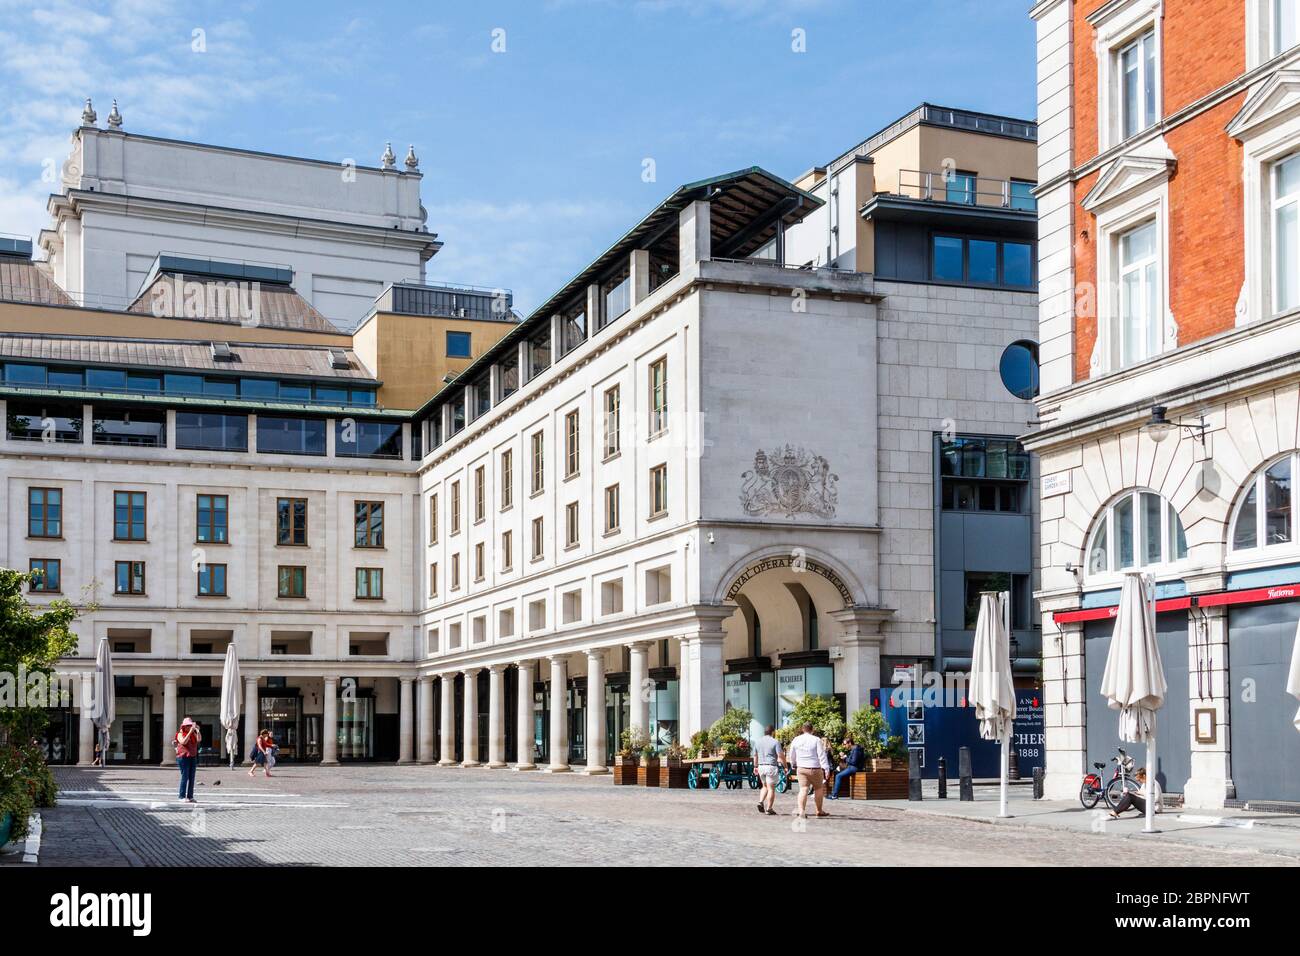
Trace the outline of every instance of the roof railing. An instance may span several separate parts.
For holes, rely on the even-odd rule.
[[[998,208],[1033,212],[1037,209],[1036,199],[1029,193],[1037,183],[1031,181],[982,177],[951,170],[932,171],[901,169],[898,174],[897,195],[923,201],[982,208]]]

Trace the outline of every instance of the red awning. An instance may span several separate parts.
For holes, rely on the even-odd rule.
[[[1187,609],[1191,607],[1205,607],[1278,601],[1300,598],[1300,583],[1237,591],[1227,591],[1157,600],[1155,609],[1157,613]],[[1063,623],[1111,619],[1117,616],[1118,606],[1082,609],[1054,612],[1054,622]]]

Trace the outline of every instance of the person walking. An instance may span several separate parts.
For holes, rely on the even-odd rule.
[[[254,762],[254,766],[249,771],[250,777],[255,775],[257,769],[262,769],[266,777],[272,776],[270,771],[274,764],[274,757],[275,743],[272,735],[269,730],[264,729],[260,732],[250,755]]]
[[[756,743],[754,749],[755,772],[760,782],[761,788],[757,811],[775,816],[774,803],[780,765],[785,759],[780,743],[774,736],[774,725],[768,724],[763,735]]]
[[[202,739],[201,730],[191,717],[186,716],[173,740],[180,776],[178,799],[183,802],[195,803],[194,794],[198,749]]]
[[[855,742],[852,735],[848,735],[842,744],[846,754],[844,767],[835,774],[834,783],[829,799],[838,800],[841,784],[865,768],[866,757],[864,748]]]
[[[829,817],[823,808],[824,785],[829,774],[829,760],[826,746],[814,733],[814,725],[806,722],[802,727],[802,733],[792,741],[789,750],[790,761],[796,772],[800,787],[796,816],[807,819],[807,803],[810,792],[814,795],[817,817]]]

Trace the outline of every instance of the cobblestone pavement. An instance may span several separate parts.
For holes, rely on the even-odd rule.
[[[754,791],[674,791],[614,786],[610,777],[381,765],[324,768],[282,766],[271,779],[251,779],[245,771],[199,770],[196,807],[175,802],[175,772],[152,768],[56,769],[62,792],[59,807],[46,811],[41,866],[205,865],[212,866],[325,865],[331,866],[456,865],[721,865],[916,864],[1093,865],[1108,854],[1138,856],[1134,844],[1122,836],[1000,826],[848,801],[827,804],[833,816],[798,827],[788,814],[795,804],[791,793],[778,796],[778,817],[759,816]],[[1140,861],[1150,865],[1295,865],[1295,860],[1259,853],[1148,841],[1141,844]]]

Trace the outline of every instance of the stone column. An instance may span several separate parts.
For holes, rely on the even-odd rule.
[[[689,744],[690,739],[695,730],[689,690],[690,684],[690,660],[691,652],[690,639],[682,636],[679,640],[678,690],[678,740],[684,745]]]
[[[504,685],[504,673],[506,665],[497,663],[489,668],[489,715],[488,768],[497,769],[506,767],[505,754]]]
[[[174,749],[169,742],[171,738],[179,729],[177,710],[178,703],[177,698],[178,676],[173,674],[164,675],[163,726],[163,742],[161,758],[161,766],[176,766],[176,757]]]
[[[323,682],[322,766],[338,766],[338,736],[337,732],[338,716],[338,679],[333,677],[324,677]]]
[[[648,659],[649,643],[641,642],[630,645],[630,680],[629,684],[630,704],[630,724],[649,734]]]
[[[1047,800],[1076,800],[1087,761],[1086,738],[1084,631],[1082,623],[1075,622],[1056,625],[1050,608],[1045,608],[1042,616],[1043,688],[1046,751],[1044,791]]]
[[[441,696],[441,737],[439,766],[456,766],[455,756],[454,691],[455,673],[441,674],[440,692]]]
[[[846,709],[850,714],[870,702],[870,690],[881,686],[880,661],[884,635],[880,631],[881,622],[893,613],[889,611],[854,607],[829,612],[829,616],[841,626],[844,653],[843,682],[846,698]]]
[[[98,730],[88,716],[93,692],[93,675],[81,675],[76,678],[77,686],[77,701],[80,717],[78,740],[78,766],[87,767],[93,765],[95,738]]]
[[[550,664],[550,762],[546,772],[556,773],[569,772],[568,755],[569,745],[567,729],[567,675],[566,658],[562,655],[548,657]]]
[[[259,701],[257,683],[257,678],[245,678],[245,695],[243,715],[244,719],[244,736],[242,749],[241,762],[247,761],[251,765],[252,761],[247,756],[251,751],[256,740],[259,730],[258,724],[260,717],[258,706]]]
[[[722,716],[724,709],[724,670],[723,633],[720,621],[709,623],[714,626],[697,635],[693,643],[691,674],[692,682],[692,716],[696,723],[696,730],[707,729]]]
[[[419,679],[419,701],[418,761],[422,764],[430,764],[434,762],[434,722],[433,699],[433,677],[424,676]]]
[[[399,707],[399,764],[409,764],[414,762],[413,688],[413,677],[400,677]]]
[[[606,695],[604,661],[605,649],[587,651],[587,687],[586,754],[587,758],[585,770],[587,774],[607,774],[606,757],[607,750]]]
[[[519,661],[518,665],[518,697],[519,703],[517,715],[517,757],[515,770],[525,771],[537,769],[534,762],[533,689],[533,666],[531,661]]]
[[[463,753],[462,767],[479,767],[477,683],[478,668],[471,668],[463,672],[464,688],[463,698],[464,706]]]
[[[1190,735],[1191,757],[1191,774],[1184,787],[1184,807],[1201,809],[1222,809],[1227,799],[1235,797],[1235,786],[1231,778],[1229,737],[1231,712],[1228,697],[1230,691],[1228,667],[1228,607],[1216,606],[1189,612],[1189,710],[1186,730],[1182,729],[1176,715],[1171,713],[1168,723],[1171,734],[1186,732]],[[1196,710],[1214,710],[1215,743],[1198,743],[1196,737]],[[1178,746],[1172,735],[1168,743],[1158,739],[1159,748]],[[1175,790],[1183,781],[1167,780],[1166,789]]]

